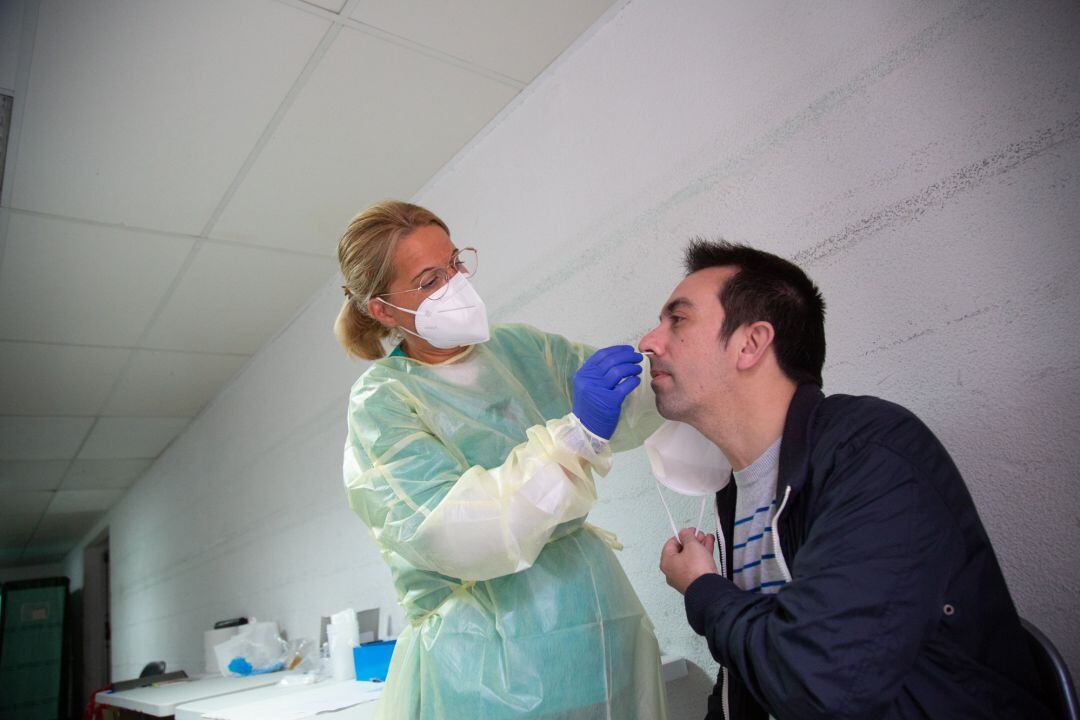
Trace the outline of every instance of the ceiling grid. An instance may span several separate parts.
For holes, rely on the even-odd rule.
[[[15,100],[0,209],[0,489],[8,500],[0,511],[0,567],[57,562],[82,538],[216,394],[335,272],[336,234],[356,209],[385,196],[411,196],[612,4],[611,0],[560,0],[540,5],[524,0],[480,0],[448,10],[413,0],[389,6],[369,0],[232,0],[67,3],[60,0],[8,0],[0,21],[17,22],[18,53],[0,54],[0,77],[13,78]]]

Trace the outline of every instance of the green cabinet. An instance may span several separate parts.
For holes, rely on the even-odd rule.
[[[0,717],[4,720],[57,720],[65,713],[66,663],[65,623],[69,583],[67,578],[10,582],[0,586]]]

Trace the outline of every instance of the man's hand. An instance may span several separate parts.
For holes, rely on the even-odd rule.
[[[661,552],[660,568],[666,577],[667,583],[682,594],[699,577],[705,574],[714,574],[718,572],[713,556],[715,539],[711,534],[707,535],[692,528],[680,530],[678,538],[672,537],[665,544]]]

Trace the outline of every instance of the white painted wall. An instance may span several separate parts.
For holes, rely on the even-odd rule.
[[[1075,332],[1080,316],[1080,7],[1074,2],[740,2],[635,0],[600,22],[415,198],[447,219],[458,242],[482,248],[478,285],[495,319],[522,321],[598,344],[638,339],[679,277],[679,253],[689,235],[725,235],[799,260],[823,289],[829,306],[826,390],[880,395],[909,406],[938,433],[965,474],[1021,611],[1054,638],[1074,668],[1080,668],[1080,567],[1072,557],[1080,538],[1074,482],[1080,471],[1080,346]],[[345,398],[362,366],[346,361],[329,334],[341,293],[333,280],[280,336],[267,346],[110,513],[115,677],[132,676],[149,660],[165,658],[171,667],[198,668],[202,657],[201,634],[214,620],[240,614],[279,620],[292,636],[315,636],[319,616],[344,607],[379,605],[401,626],[387,572],[361,524],[348,512],[339,476]],[[657,626],[661,645],[700,666],[679,688],[673,717],[699,717],[715,668],[657,569],[658,549],[669,532],[639,450],[618,459],[591,520],[618,533],[626,547],[620,558]],[[675,503],[687,525],[697,513],[690,503]],[[77,578],[79,549],[68,563]]]

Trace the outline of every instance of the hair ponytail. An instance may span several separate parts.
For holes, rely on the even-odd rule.
[[[374,360],[386,356],[382,340],[392,334],[390,330],[364,312],[357,309],[354,299],[347,297],[334,324],[334,333],[339,342],[350,356],[368,360]]]
[[[371,299],[386,291],[394,278],[393,257],[397,242],[417,228],[433,224],[437,225],[450,234],[447,225],[433,213],[422,207],[401,201],[389,200],[374,204],[353,218],[339,242],[338,255],[341,272],[345,282],[346,300],[334,324],[334,333],[349,355],[370,360],[380,359],[386,355],[382,340],[392,335],[393,330],[383,325],[368,313],[367,306]]]

